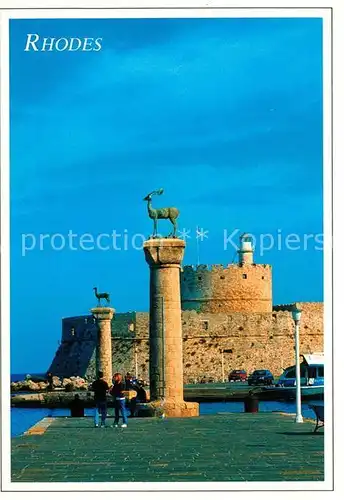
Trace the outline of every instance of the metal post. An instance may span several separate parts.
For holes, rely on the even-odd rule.
[[[224,351],[225,350],[221,349],[221,356],[222,372],[222,382],[225,382],[224,369]]]
[[[201,264],[200,263],[199,252],[199,242],[198,238],[199,234],[199,228],[200,227],[196,226],[196,243],[197,259],[197,265]]]
[[[135,377],[137,381],[138,378],[138,365],[137,348],[137,343],[138,342],[134,341],[135,351]]]
[[[300,365],[299,342],[299,323],[300,323],[297,319],[295,322],[295,351],[296,373],[296,414],[295,423],[303,423],[303,419],[301,409],[301,388]]]

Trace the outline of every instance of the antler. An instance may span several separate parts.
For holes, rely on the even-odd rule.
[[[164,191],[163,188],[161,188],[159,189],[154,191],[148,194],[144,199],[145,200],[154,195],[159,195],[163,194]]]

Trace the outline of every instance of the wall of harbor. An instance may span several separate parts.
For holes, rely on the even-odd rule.
[[[294,326],[290,310],[295,304],[274,306],[272,312],[254,313],[235,312],[231,313],[216,313],[189,311],[182,311],[184,384],[205,378],[216,380],[222,380],[222,359],[224,367],[225,377],[231,369],[244,369],[248,372],[261,368],[270,369],[275,376],[279,375],[285,367],[294,364]],[[136,373],[136,369],[140,378],[149,380],[149,313],[130,312],[123,314],[116,314],[112,322],[112,339],[113,371]],[[97,328],[90,315],[64,319],[61,343],[49,369],[54,374],[65,377],[76,375],[94,378],[96,365],[95,350],[97,335]],[[300,351],[306,353],[323,351],[323,303],[296,303],[303,310],[300,332]]]

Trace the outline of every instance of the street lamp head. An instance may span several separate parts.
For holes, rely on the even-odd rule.
[[[302,311],[296,308],[292,310],[292,316],[295,323],[299,322],[301,318],[301,315]]]

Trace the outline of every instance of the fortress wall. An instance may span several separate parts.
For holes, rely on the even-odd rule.
[[[181,289],[182,309],[213,313],[226,312],[272,312],[272,279],[271,266],[254,264],[234,264],[227,267],[219,266],[189,266],[185,266],[181,273]]]
[[[194,311],[182,311],[184,380],[190,382],[205,375],[220,381],[222,376],[221,349],[233,351],[224,353],[225,377],[231,369],[244,369],[249,372],[259,368],[270,369],[274,375],[279,376],[285,367],[294,364],[294,323],[291,317],[291,313],[286,311],[258,314],[260,313],[248,314],[243,313],[223,314],[198,313]],[[137,313],[137,331],[140,337],[137,341],[138,373],[141,378],[149,379],[148,367],[149,353],[149,318],[148,313]],[[124,345],[119,339],[115,346],[113,337],[114,368],[119,371],[135,373],[134,346]],[[314,352],[323,350],[323,335],[311,329],[300,328],[300,352]],[[313,307],[313,313],[318,317],[311,320],[316,324],[321,323],[321,309]]]
[[[130,339],[124,340],[117,338],[112,338],[113,366],[113,373],[118,371],[124,374],[128,372],[135,375],[135,348],[137,352],[137,357],[138,377],[147,381],[149,381],[149,336],[145,337],[147,338],[134,340]]]
[[[65,318],[62,319],[62,342],[66,341],[83,340],[96,340],[96,331],[95,322],[92,315],[84,315],[80,316]]]
[[[323,317],[323,302],[297,302],[296,304],[298,308],[302,310],[302,315],[300,327],[300,333],[304,332],[310,335],[322,335],[324,330]]]
[[[85,376],[91,359],[94,354],[97,336],[97,331],[96,326],[91,315],[80,316],[65,318],[62,319],[62,335],[61,342],[57,350],[53,360],[48,370],[59,377],[66,377],[76,375]]]
[[[235,313],[227,315],[220,314],[212,315],[183,312],[183,319],[184,375],[186,380],[197,378],[202,374],[215,379],[221,379],[221,350],[231,350],[224,353],[225,377],[231,369],[244,369],[249,373],[258,368],[270,369],[275,376],[280,375],[285,367],[294,364],[294,324],[290,312],[282,311],[274,313],[255,314]],[[309,353],[323,350],[323,335],[308,328],[300,328],[300,351]],[[315,323],[321,323],[321,309],[313,313],[318,317],[311,320]],[[208,320],[208,329],[204,332],[202,324]]]
[[[184,382],[191,382],[195,379],[199,379],[204,375],[218,380],[222,378],[221,359],[221,349],[232,350],[224,353],[225,378],[231,369],[245,369],[248,373],[259,368],[270,369],[275,376],[281,374],[283,368],[294,364],[294,323],[288,310],[275,310],[271,313],[224,313],[212,314],[208,312],[182,311]],[[149,381],[149,313],[135,313],[135,332],[128,332],[128,320],[132,321],[134,312],[130,316],[118,314],[118,320],[112,323],[113,372],[117,371],[135,373],[135,346],[136,344],[138,373],[139,377]],[[57,375],[68,376],[76,374],[95,378],[95,340],[83,339],[82,327],[87,331],[91,326],[80,320],[77,336],[61,343],[49,370]],[[303,311],[300,332],[300,351],[306,353],[323,351],[322,303],[297,303]],[[65,335],[69,335],[70,323],[64,321]],[[75,325],[75,318],[67,318],[72,321]]]
[[[291,313],[292,309],[296,307],[302,311],[301,321],[300,328],[300,334],[304,333],[310,335],[323,335],[323,331],[324,327],[323,322],[323,302],[298,302],[290,304],[277,305],[273,307],[273,317],[278,313],[280,318],[282,313],[283,313],[288,320],[290,324],[294,324],[291,318]],[[282,332],[284,330],[278,330]]]
[[[111,323],[112,335],[119,337],[135,337],[135,330],[136,312],[128,312],[126,313],[115,313],[112,319]]]
[[[84,377],[86,375],[93,358],[95,357],[95,350],[96,344],[94,340],[84,339],[86,340],[80,340],[76,339],[69,341],[65,341],[61,343],[48,370],[52,373],[62,378],[65,377],[76,376],[78,375]]]
[[[147,312],[137,312],[136,315],[136,326],[135,333],[136,338],[145,338],[150,335],[149,334],[149,313]]]

